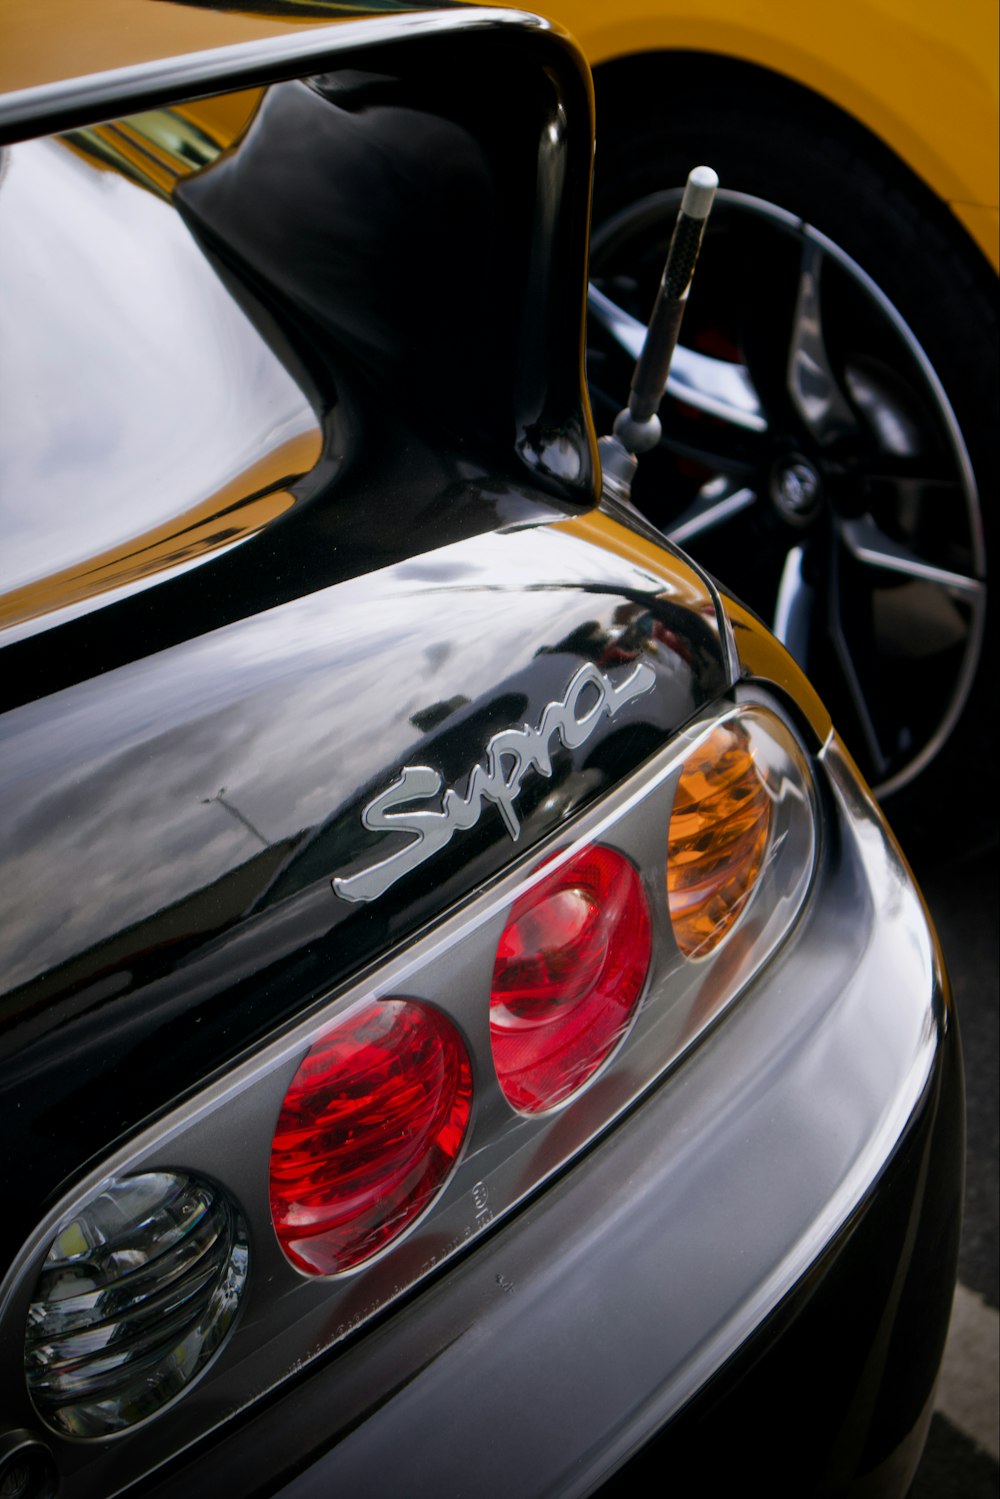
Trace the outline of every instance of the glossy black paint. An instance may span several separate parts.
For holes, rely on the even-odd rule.
[[[676,1420],[601,1488],[606,1499],[661,1493],[665,1478],[696,1483],[706,1492],[739,1492],[748,1472],[766,1474],[769,1494],[787,1499],[834,1493],[852,1498],[904,1484],[920,1456],[931,1415],[934,1390],[949,1323],[961,1220],[964,1149],[964,1091],[960,1045],[953,1032],[932,1087],[880,1185],[826,1252],[808,1279]]]
[[[504,40],[473,68],[459,41],[379,50],[313,82],[277,84],[234,145],[201,171],[179,173],[169,203],[156,202],[136,163],[110,187],[93,136],[73,144],[84,193],[168,217],[176,273],[201,279],[210,260],[234,307],[229,324],[190,323],[191,370],[222,368],[226,326],[255,327],[262,383],[292,378],[323,432],[320,462],[287,486],[294,503],[245,536],[184,559],[170,546],[136,574],[132,530],[154,525],[147,487],[164,468],[183,479],[193,468],[133,443],[134,468],[118,465],[161,310],[113,344],[122,403],[106,414],[107,454],[81,466],[99,514],[102,467],[118,486],[121,575],[103,548],[100,586],[59,606],[66,568],[53,570],[53,592],[22,585],[19,600],[38,607],[3,646],[2,924],[6,945],[0,1019],[3,1125],[23,1142],[4,1162],[0,1258],[6,1261],[41,1208],[86,1163],[492,876],[645,759],[730,681],[712,593],[685,563],[651,572],[615,553],[616,523],[573,520],[594,499],[593,445],[579,361],[590,146],[587,86],[562,44],[538,37],[548,66]],[[330,878],[375,857],[386,839],[361,827],[362,807],[407,764],[428,764],[460,787],[496,731],[538,721],[584,660],[617,680],[641,657],[655,667],[657,686],[523,788],[523,832],[515,846],[493,805],[432,861],[368,905],[337,899]],[[244,381],[248,402],[233,430],[260,427],[262,406]],[[30,433],[13,431],[14,466],[31,467]],[[27,507],[44,555],[50,517]],[[184,490],[175,503],[182,522],[200,496]]]

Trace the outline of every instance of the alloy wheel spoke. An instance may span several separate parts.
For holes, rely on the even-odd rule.
[[[804,575],[805,547],[800,545],[790,549],[786,557],[779,584],[772,627],[774,633],[801,667],[807,670],[815,607],[815,590]]]
[[[843,587],[841,550],[835,539],[831,538],[828,579],[827,624],[836,662],[867,753],[869,780],[877,785],[885,779],[890,767],[890,760],[883,746],[869,701],[855,659],[855,654],[845,628]],[[851,593],[847,597],[856,603]]]
[[[792,405],[816,441],[828,442],[842,435],[856,430],[857,424],[852,410],[841,390],[829,361],[822,318],[821,297],[821,279],[824,257],[820,246],[807,233],[803,241],[796,303],[793,318],[787,368],[787,383]]]
[[[704,435],[693,424],[685,423],[682,427],[665,419],[659,446],[679,458],[699,465],[717,475],[724,475],[737,484],[751,485],[758,472],[758,464],[746,444],[729,441],[730,434],[725,430],[706,424]]]
[[[878,782],[885,778],[889,768],[871,714],[852,656],[841,633],[837,630],[834,634],[834,645],[841,670],[870,759]]]
[[[985,585],[979,579],[949,570],[928,562],[884,532],[869,515],[841,521],[840,530],[845,546],[855,560],[866,567],[883,570],[942,587],[952,593],[977,601],[984,597]]]
[[[749,431],[762,432],[767,430],[767,420],[747,366],[710,357],[678,344],[673,357],[667,389],[669,395],[691,407]],[[591,320],[605,331],[632,359],[637,360],[645,343],[646,326],[612,301],[597,287],[591,283],[588,296],[588,307]]]
[[[863,452],[852,458],[839,455],[836,466],[844,475],[864,484],[893,486],[918,484],[924,486],[949,487],[961,493],[962,484],[952,465],[942,458],[937,459],[927,454],[901,456],[880,451],[875,454]]]
[[[881,453],[905,460],[916,460],[925,451],[925,437],[916,414],[908,402],[901,400],[899,390],[894,390],[884,376],[878,378],[861,363],[847,364],[843,372],[845,384],[855,407],[859,411],[875,437]]]
[[[836,656],[852,707],[865,745],[876,782],[883,781],[888,771],[889,767],[855,663],[838,618],[831,631]]]
[[[678,546],[687,547],[701,536],[726,524],[755,504],[757,497],[752,489],[744,487],[733,490],[726,485],[720,494],[718,486],[710,484],[703,491],[665,530],[665,535]]]

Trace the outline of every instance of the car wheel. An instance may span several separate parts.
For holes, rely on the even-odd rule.
[[[950,767],[982,723],[988,535],[983,503],[994,487],[988,426],[996,401],[995,290],[935,200],[850,122],[835,136],[827,105],[805,110],[786,84],[771,93],[745,87],[707,93],[675,86],[646,116],[625,118],[621,96],[603,116],[600,86],[588,370],[595,421],[605,432],[625,400],[687,169],[704,160],[721,179],[661,416],[663,441],[641,461],[632,496],[641,511],[767,620],[813,678],[871,784],[884,796],[920,785],[924,804],[931,768]]]

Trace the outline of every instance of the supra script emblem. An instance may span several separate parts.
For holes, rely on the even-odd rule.
[[[519,839],[520,824],[514,804],[526,773],[532,769],[549,778],[552,774],[551,740],[556,733],[569,750],[582,745],[593,733],[604,715],[612,719],[626,703],[652,689],[656,676],[651,666],[640,661],[625,680],[615,684],[590,662],[580,667],[573,676],[562,699],[546,705],[536,728],[526,725],[501,731],[488,741],[484,760],[472,767],[464,794],[451,787],[445,791],[439,808],[414,808],[411,804],[437,797],[443,781],[439,772],[428,766],[406,766],[392,783],[363,808],[362,823],[370,831],[410,834],[411,842],[356,874],[331,880],[335,893],[345,900],[359,902],[378,898],[397,880],[444,847],[456,831],[474,827],[487,800],[495,804],[513,840]]]

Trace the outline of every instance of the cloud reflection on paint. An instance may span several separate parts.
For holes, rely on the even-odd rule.
[[[276,608],[163,652],[155,661],[130,665],[8,715],[2,751],[6,773],[0,808],[7,837],[2,879],[5,980],[11,987],[203,888],[261,852],[260,838],[275,846],[318,827],[381,774],[392,774],[421,736],[420,716],[430,705],[497,693],[505,679],[530,668],[539,651],[600,616],[613,628],[618,586],[629,585],[653,598],[663,585],[576,538],[541,530],[475,538],[428,554],[418,570],[405,563]],[[667,651],[659,670],[675,673],[688,713],[694,709],[685,661]],[[422,644],[425,671],[413,673],[413,641]],[[461,651],[440,649],[458,639]],[[373,742],[371,724],[383,725]]]
[[[0,309],[0,399],[7,438],[0,452],[0,510],[4,535],[1,586],[4,593],[90,559],[182,515],[252,470],[247,489],[261,488],[261,461],[316,433],[314,462],[319,453],[318,424],[304,395],[223,286],[172,207],[117,175],[90,164],[55,139],[15,147],[0,195],[0,274],[6,290]]]

